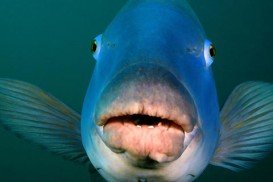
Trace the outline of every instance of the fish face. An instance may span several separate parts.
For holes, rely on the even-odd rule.
[[[137,64],[126,69],[117,75],[106,87],[103,91],[96,107],[95,116],[96,123],[99,128],[99,135],[107,146],[115,153],[124,156],[132,165],[147,168],[159,167],[161,163],[171,162],[178,159],[186,148],[190,140],[189,135],[185,136],[185,132],[190,133],[197,127],[198,119],[196,108],[193,100],[186,88],[176,79],[174,75],[165,69],[156,65],[151,64],[139,65]]]
[[[104,33],[95,40],[96,44],[92,46],[96,64],[84,103],[82,115],[82,141],[91,162],[103,177],[110,181],[140,181],[144,179],[150,181],[190,181],[198,177],[208,164],[214,152],[219,133],[219,111],[216,91],[214,81],[210,67],[213,61],[211,54],[216,52],[210,49],[214,48],[206,38],[205,34],[197,18],[185,1],[172,1],[150,0],[137,1],[131,0],[108,27]]]

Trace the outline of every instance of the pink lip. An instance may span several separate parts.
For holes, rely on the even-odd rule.
[[[126,151],[131,156],[140,160],[144,159],[149,158],[160,163],[169,162],[177,159],[182,153],[185,135],[183,129],[178,125],[170,121],[161,119],[156,122],[151,121],[158,118],[148,117],[146,118],[150,120],[138,125],[135,121],[131,120],[132,117],[128,117],[119,117],[110,119],[104,126],[103,131],[103,139],[108,145],[111,148],[115,151],[118,150]]]

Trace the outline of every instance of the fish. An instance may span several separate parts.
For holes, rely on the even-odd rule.
[[[237,172],[251,168],[261,159],[271,152],[273,141],[273,84],[257,81],[250,81],[242,83],[234,89],[220,111],[212,68],[216,53],[216,49],[214,45],[207,37],[197,17],[186,0],[129,0],[103,33],[93,40],[90,48],[96,64],[85,97],[81,115],[53,96],[34,85],[22,81],[0,78],[0,121],[1,125],[19,137],[41,146],[48,151],[73,161],[84,164],[90,164],[91,173],[96,171],[107,181],[193,181],[199,177],[208,165],[219,166]]]

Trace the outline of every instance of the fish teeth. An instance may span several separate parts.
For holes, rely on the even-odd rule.
[[[149,129],[153,129],[155,127],[153,126],[148,126]]]
[[[139,128],[141,128],[141,126],[139,125],[136,126]]]

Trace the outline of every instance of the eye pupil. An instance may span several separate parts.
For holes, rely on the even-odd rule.
[[[210,56],[214,58],[216,55],[216,49],[214,45],[212,43],[210,46],[209,53],[210,51]]]
[[[92,52],[95,53],[97,49],[97,44],[95,40],[92,44],[91,49]]]

